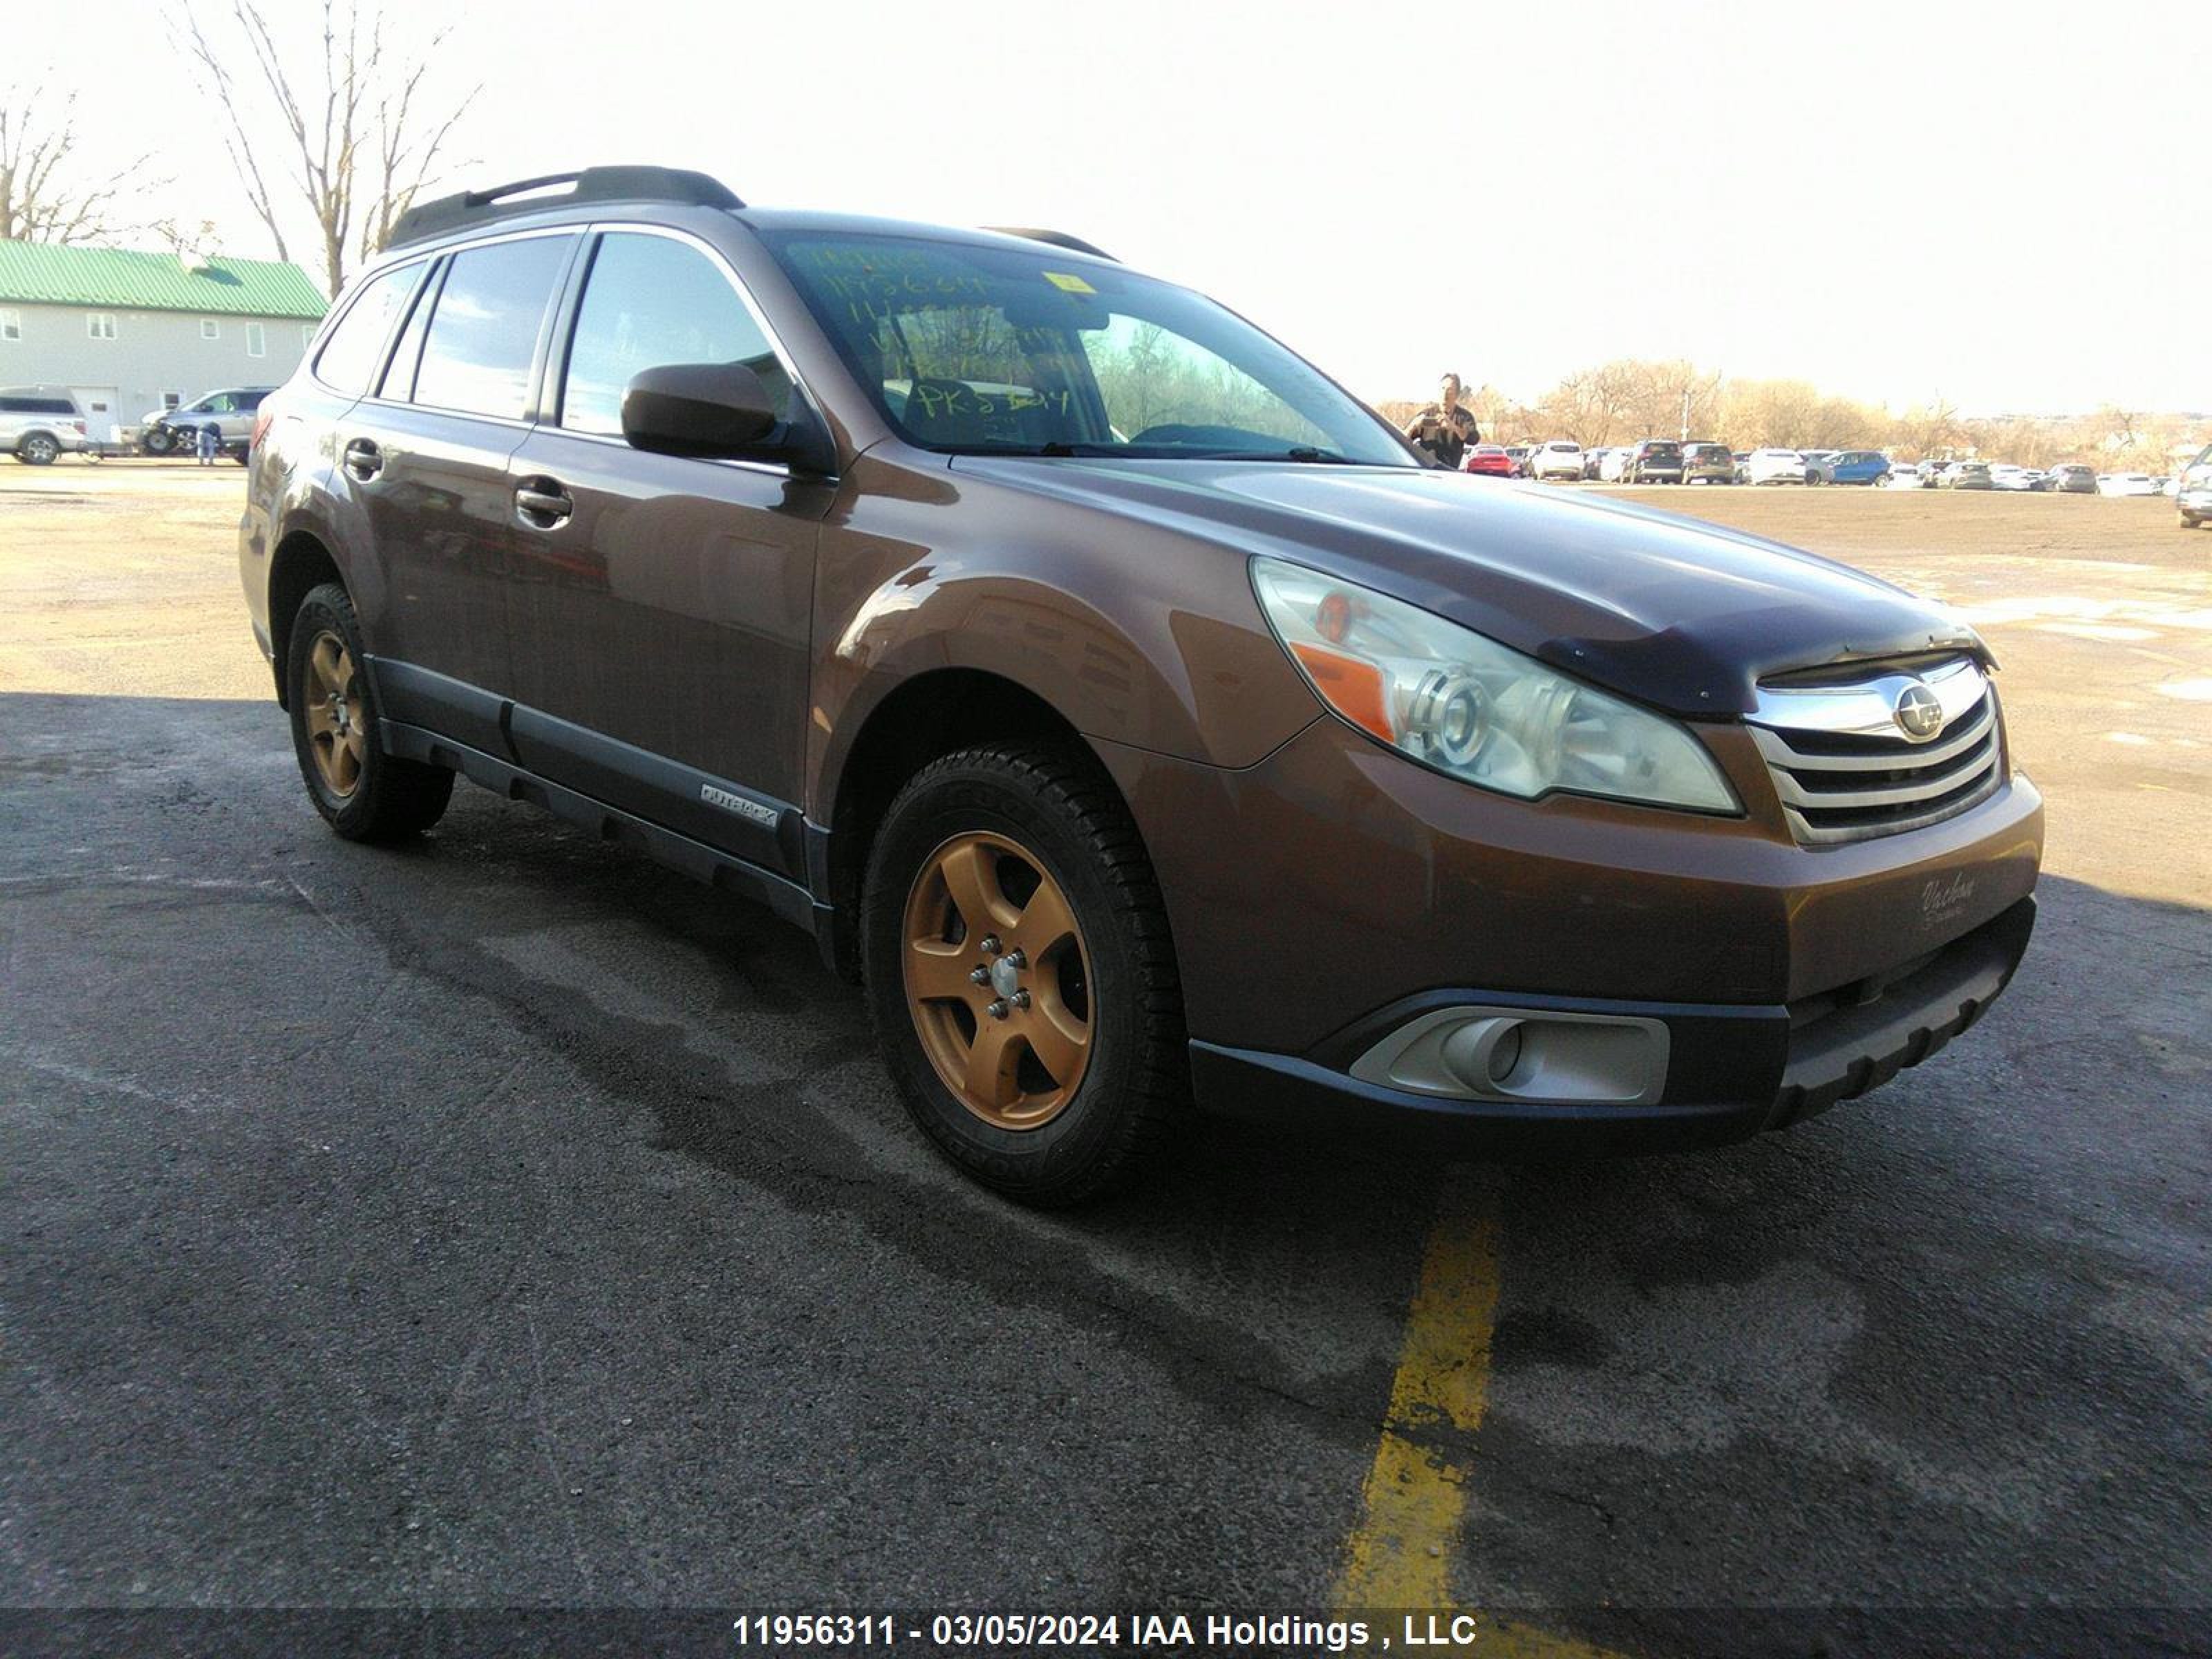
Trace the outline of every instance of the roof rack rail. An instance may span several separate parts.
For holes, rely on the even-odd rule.
[[[995,233],[1045,243],[1086,254],[1111,262],[1119,263],[1112,255],[1091,243],[1066,233],[1039,228],[991,226],[982,228]]]
[[[726,209],[743,208],[743,202],[714,178],[696,171],[647,166],[608,166],[514,181],[486,190],[464,191],[410,208],[398,220],[385,246],[392,247],[544,208],[582,202],[643,199]],[[553,198],[546,193],[564,184],[574,187]]]

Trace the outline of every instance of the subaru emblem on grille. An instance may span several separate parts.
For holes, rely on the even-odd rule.
[[[1942,703],[1937,694],[1926,684],[1916,679],[1899,691],[1894,704],[1894,717],[1898,725],[1908,738],[1916,742],[1926,741],[1939,733],[1946,720]]]

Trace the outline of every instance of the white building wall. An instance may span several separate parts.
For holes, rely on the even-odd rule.
[[[213,389],[283,384],[297,368],[317,323],[294,318],[252,318],[141,311],[94,312],[81,307],[0,301],[0,386],[49,385],[110,393],[111,417],[118,427],[136,427],[148,412],[165,407],[165,396],[187,403]],[[115,337],[96,337],[88,319],[112,315]],[[251,355],[249,326],[258,325],[262,355]],[[216,338],[204,338],[203,324],[211,325]]]

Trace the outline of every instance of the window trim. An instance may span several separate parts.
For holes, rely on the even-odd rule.
[[[246,356],[252,358],[266,358],[266,326],[258,321],[250,320],[245,324],[245,342]]]
[[[0,342],[18,343],[22,339],[21,313],[16,308],[0,309]]]
[[[670,226],[634,220],[594,220],[584,227],[586,258],[580,253],[559,306],[556,337],[544,365],[545,384],[539,389],[537,426],[544,433],[564,439],[632,449],[622,435],[573,430],[559,424],[561,405],[565,399],[567,374],[583,299],[601,239],[611,234],[647,234],[689,246],[704,255],[718,269],[762,333],[808,414],[828,433],[834,432],[780,334],[731,259],[717,246],[691,232]],[[792,477],[788,463],[730,458],[677,458],[782,477]]]
[[[203,342],[219,341],[221,337],[221,330],[219,319],[214,318],[204,317],[198,319],[198,336]]]
[[[94,340],[112,343],[119,339],[119,330],[117,313],[88,311],[86,313],[87,338]],[[101,327],[105,324],[104,332]]]

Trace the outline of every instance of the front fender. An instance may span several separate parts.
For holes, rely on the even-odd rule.
[[[824,530],[817,584],[815,690],[808,763],[810,807],[826,813],[854,740],[882,700],[915,677],[946,668],[981,672],[1008,680],[1048,704],[1085,736],[1224,769],[1252,765],[1317,717],[1319,705],[1265,624],[1253,594],[1243,552],[1136,522],[1107,510],[1048,501],[939,469],[865,457],[854,469]]]

